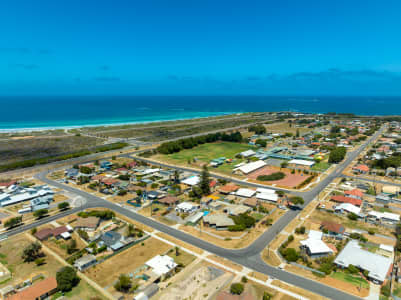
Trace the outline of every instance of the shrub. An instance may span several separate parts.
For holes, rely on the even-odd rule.
[[[352,274],[357,274],[359,271],[359,269],[355,266],[351,264],[348,266],[348,271]]]
[[[257,178],[257,180],[262,181],[273,181],[283,179],[286,175],[282,172],[276,172],[269,175],[259,175]]]
[[[64,210],[69,208],[70,206],[71,205],[67,202],[62,202],[58,204],[58,209],[60,210]]]
[[[230,287],[230,292],[233,294],[238,295],[242,294],[242,293],[244,290],[244,285],[241,283],[233,283]]]
[[[348,219],[353,220],[357,220],[358,219],[358,215],[355,215],[357,214],[350,212],[352,213],[350,213],[347,215]]]

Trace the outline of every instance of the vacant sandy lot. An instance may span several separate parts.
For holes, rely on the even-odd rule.
[[[148,260],[159,254],[164,254],[171,246],[153,238],[150,238],[144,241],[144,246],[140,243],[125,250],[100,264],[88,269],[85,273],[87,275],[93,280],[103,287],[111,285],[117,279],[120,274],[132,273],[136,269],[144,264]]]

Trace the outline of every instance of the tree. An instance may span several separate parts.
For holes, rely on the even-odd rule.
[[[129,224],[126,231],[126,236],[129,237],[134,237],[136,236],[135,229],[133,224]]]
[[[77,275],[76,271],[73,267],[66,266],[56,273],[57,286],[59,290],[63,292],[67,292],[69,291],[79,283],[80,279]]]
[[[271,300],[273,296],[269,293],[268,292],[264,292],[262,300]]]
[[[62,202],[58,204],[58,209],[61,210],[65,210],[69,208],[70,206],[69,202]]]
[[[301,197],[299,196],[295,196],[290,198],[290,202],[295,205],[303,205],[304,203],[304,199]]]
[[[329,158],[328,162],[331,163],[338,163],[342,161],[345,157],[346,153],[346,148],[344,147],[337,147],[330,151]]]
[[[358,268],[355,266],[351,264],[348,266],[348,270],[351,274],[355,274],[359,272]]]
[[[92,169],[86,166],[82,166],[82,168],[81,166],[79,170],[80,172],[81,173],[86,174],[90,174],[92,173]]]
[[[37,228],[35,227],[31,229],[31,234],[33,235],[37,232]]]
[[[293,248],[287,248],[283,251],[283,255],[286,260],[290,262],[296,262],[299,258],[299,253]]]
[[[120,274],[120,275],[116,283],[115,283],[114,287],[117,291],[124,292],[128,292],[130,289],[132,284],[131,280],[129,276],[124,274]]]
[[[38,210],[33,213],[34,217],[38,218],[39,219],[43,217],[48,214],[48,210],[46,209],[40,209]]]
[[[266,147],[267,143],[266,140],[262,139],[257,139],[255,142],[256,145],[260,145],[262,147]]]
[[[280,163],[280,167],[282,168],[286,168],[288,166],[288,162],[286,161],[284,161]]]
[[[34,242],[24,248],[22,255],[22,259],[26,262],[30,262],[34,261],[42,255],[41,251],[42,247],[42,245],[38,242]]]
[[[346,216],[351,220],[357,220],[358,219],[358,215],[354,213],[350,212],[352,213],[350,213]]]
[[[296,137],[299,137],[300,135],[299,129],[297,129],[296,132]]]
[[[8,219],[4,224],[4,228],[5,226],[8,230],[9,229],[16,226],[20,225],[22,222],[22,216],[17,216],[19,217],[15,217]]]
[[[67,245],[66,249],[68,254],[71,254],[77,251],[77,243],[75,239],[71,239],[69,243]]]
[[[177,247],[175,247],[175,256],[179,256],[180,255],[179,248]]]
[[[174,173],[174,182],[175,184],[179,183],[179,175],[178,170],[175,170]]]
[[[210,193],[210,178],[208,170],[206,165],[204,165],[203,168],[200,181],[200,188],[202,192],[203,195],[209,195]]]
[[[247,283],[248,281],[247,277],[245,276],[244,275],[241,279],[242,284],[243,283]]]
[[[240,295],[244,290],[244,285],[241,283],[234,283],[230,286],[230,290],[231,294]]]

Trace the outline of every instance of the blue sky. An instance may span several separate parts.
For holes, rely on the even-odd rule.
[[[15,0],[0,2],[0,95],[230,95],[401,95],[401,1],[335,1],[237,1],[233,0],[207,1],[121,1],[83,0],[48,1]]]

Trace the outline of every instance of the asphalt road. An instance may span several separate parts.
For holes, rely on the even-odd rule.
[[[40,220],[32,224],[21,226],[0,235],[0,239],[6,236],[11,236],[52,221],[87,208],[94,207],[102,207],[111,209],[127,217],[188,243],[207,251],[230,260],[253,270],[263,273],[287,283],[297,286],[328,298],[345,300],[358,298],[337,289],[306,278],[268,265],[261,259],[260,254],[281,230],[299,214],[300,210],[295,211],[289,210],[276,222],[256,240],[248,247],[236,250],[222,248],[198,238],[148,218],[96,196],[70,186],[46,178],[46,172],[38,173],[36,178],[50,185],[80,196],[87,200],[83,206],[66,211],[54,216],[48,217]],[[342,172],[367,146],[371,141],[378,137],[383,128],[356,150],[348,154],[345,160],[329,175],[316,186],[313,190],[305,192],[293,192],[303,197],[306,205],[311,201],[335,178],[339,176]],[[240,180],[240,184],[251,186],[259,186],[252,183],[247,183]],[[183,168],[174,167],[178,170]]]

